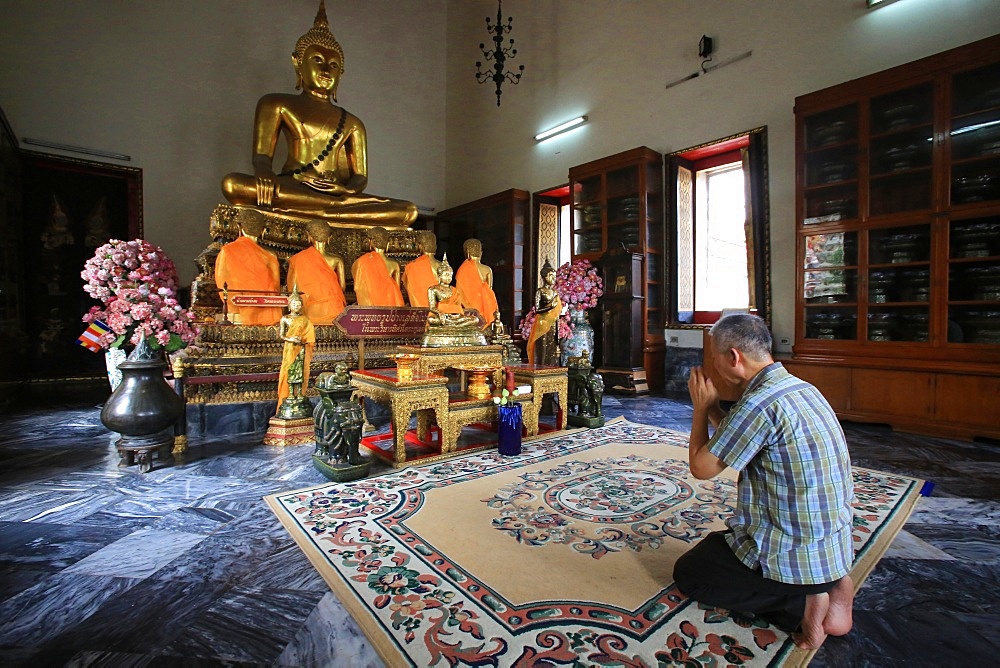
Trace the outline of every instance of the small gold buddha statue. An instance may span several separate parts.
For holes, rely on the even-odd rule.
[[[337,88],[343,73],[344,52],[329,29],[324,2],[321,0],[313,27],[297,41],[292,60],[302,94],[275,93],[264,95],[257,103],[253,132],[253,174],[230,173],[223,179],[222,190],[230,204],[300,217],[324,219],[335,227],[406,227],[416,220],[418,210],[412,202],[364,194],[368,179],[366,130],[360,119],[335,104]],[[275,174],[273,165],[278,139],[283,135],[287,143],[287,159],[279,174]]]
[[[445,253],[438,269],[439,283],[428,289],[428,313],[426,330],[421,345],[431,347],[463,346],[470,345],[488,345],[485,336],[479,328],[479,318],[472,313],[466,313],[461,291],[451,284],[454,273]]]

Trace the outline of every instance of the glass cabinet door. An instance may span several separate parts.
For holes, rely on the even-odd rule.
[[[857,340],[857,287],[858,283],[857,250],[857,232],[833,232],[831,233],[809,235],[804,238],[804,272],[805,338],[822,339]]]
[[[952,343],[1000,344],[1000,216],[951,221],[949,232],[948,311],[948,341]]]
[[[867,341],[895,341],[926,342],[930,340],[931,250],[931,228],[929,224],[913,225],[873,229],[868,232],[867,298],[868,308],[865,316]]]
[[[805,182],[804,221],[805,225],[852,219],[858,217],[858,106],[854,104],[810,116],[805,121]]]
[[[1000,200],[1000,63],[986,67],[955,75],[953,82],[952,116],[950,120],[951,162],[950,201],[953,206]]]
[[[933,85],[929,83],[923,85],[872,98],[870,105],[869,170],[869,215],[876,216],[914,210],[929,209],[932,205]]]
[[[603,241],[602,237],[604,208],[601,198],[601,176],[595,176],[575,183],[573,195],[573,255],[586,254],[600,254],[603,250]]]

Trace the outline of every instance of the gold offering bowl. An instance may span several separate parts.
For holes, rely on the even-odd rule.
[[[489,378],[495,371],[497,367],[487,366],[465,365],[454,367],[468,374],[468,380],[466,394],[471,399],[488,399],[492,397],[492,391],[489,384]]]
[[[409,353],[397,354],[392,356],[397,366],[397,379],[400,381],[407,381],[412,380],[414,367],[420,358],[420,355]]]

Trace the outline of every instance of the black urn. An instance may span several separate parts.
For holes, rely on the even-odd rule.
[[[169,459],[173,436],[173,425],[183,411],[183,401],[167,383],[163,372],[167,365],[163,358],[162,350],[154,350],[144,338],[128,357],[118,368],[122,373],[122,381],[105,404],[101,413],[101,421],[110,430],[122,435],[115,445],[121,458],[120,465],[129,465],[137,462],[142,473],[150,470],[154,452],[160,460]]]

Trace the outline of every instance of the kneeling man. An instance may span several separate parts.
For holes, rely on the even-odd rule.
[[[740,314],[724,317],[711,328],[715,367],[722,378],[740,386],[741,397],[726,415],[719,406],[717,390],[701,368],[692,369],[688,386],[694,408],[688,455],[692,474],[699,479],[712,479],[728,466],[740,472],[734,516],[727,520],[728,530],[711,533],[676,562],[673,578],[682,593],[705,604],[764,616],[778,624],[796,630],[792,637],[802,649],[817,649],[828,635],[844,635],[851,630],[854,586],[848,574],[853,563],[851,463],[843,431],[831,407],[815,387],[789,374],[771,355],[772,338],[764,321],[754,315]],[[709,421],[717,428],[710,439]]]

